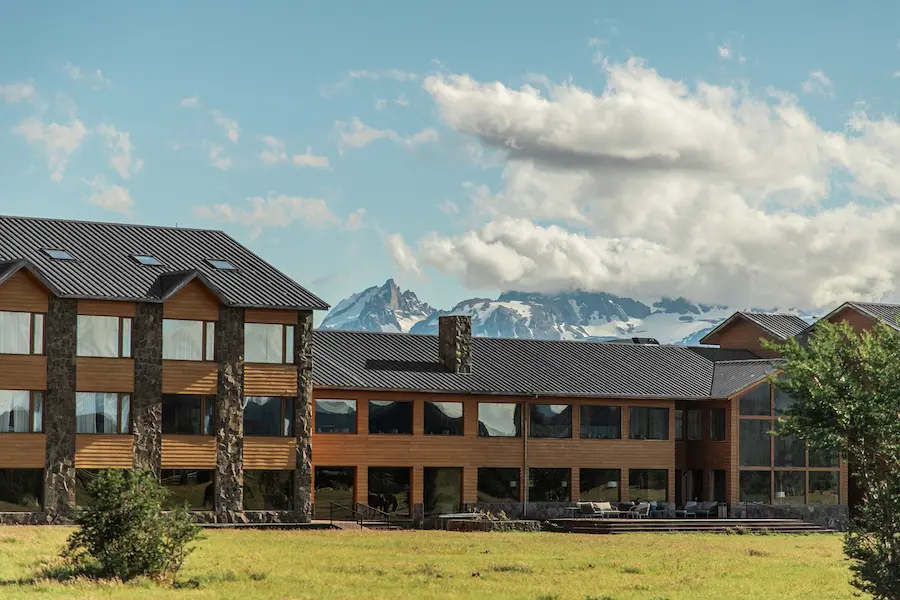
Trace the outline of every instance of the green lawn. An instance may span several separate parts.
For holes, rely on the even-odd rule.
[[[339,598],[404,598],[649,599],[846,599],[852,596],[847,567],[841,556],[841,538],[835,535],[795,536],[756,536],[689,534],[639,534],[612,536],[563,534],[329,531],[307,532],[277,531],[212,531],[198,546],[181,575],[182,588],[175,590],[146,582],[128,585],[82,581],[61,583],[44,580],[18,583],[40,572],[42,565],[51,564],[70,530],[47,527],[0,527],[0,599],[15,600],[26,598],[202,599]]]

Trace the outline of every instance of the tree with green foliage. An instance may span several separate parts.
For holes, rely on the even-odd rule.
[[[174,578],[192,549],[189,544],[199,538],[199,527],[195,524],[185,506],[164,513],[162,506],[167,494],[151,472],[143,470],[124,471],[111,469],[102,471],[89,482],[87,491],[91,499],[89,506],[75,510],[75,522],[80,528],[70,536],[62,556],[80,572],[102,578],[117,578],[125,581],[142,576],[160,579]]]
[[[862,494],[862,500],[851,516],[844,544],[845,553],[851,560],[854,586],[880,600],[900,600],[900,333],[882,323],[859,335],[846,323],[834,324],[823,322],[815,326],[806,343],[802,344],[793,339],[784,344],[769,345],[783,357],[782,374],[772,382],[795,399],[778,434],[785,435],[794,434],[807,441],[812,449],[838,449],[848,464],[850,472]]]

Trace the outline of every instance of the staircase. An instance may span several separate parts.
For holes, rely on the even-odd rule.
[[[366,529],[388,531],[393,530],[410,529],[413,525],[412,520],[395,519],[388,513],[362,503],[358,503],[352,508],[332,502],[330,506],[330,523],[339,529]]]
[[[553,531],[572,533],[595,534],[615,534],[645,532],[684,532],[733,534],[738,533],[757,533],[800,534],[832,533],[832,531],[814,524],[797,519],[634,519],[571,518],[567,519],[556,519],[549,521]]]

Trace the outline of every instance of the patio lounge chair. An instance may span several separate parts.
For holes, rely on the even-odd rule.
[[[635,506],[627,511],[626,516],[633,518],[649,518],[650,506],[650,502],[641,502]]]
[[[695,509],[696,517],[713,518],[716,514],[716,508],[719,502],[711,501],[706,502],[701,502]]]
[[[623,512],[615,508],[608,502],[577,502],[577,512],[578,516],[591,518],[616,517],[620,516]]]
[[[676,509],[675,511],[676,517],[682,517],[686,518],[691,517],[696,518],[696,508],[698,503],[694,501],[687,501],[681,509]]]

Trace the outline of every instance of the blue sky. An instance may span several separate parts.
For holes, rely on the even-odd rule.
[[[893,128],[900,88],[900,5],[889,2],[754,2],[737,9],[719,2],[458,2],[451,7],[429,3],[282,2],[22,3],[0,0],[0,213],[222,228],[330,302],[393,276],[437,307],[507,288],[550,290],[578,287],[643,297],[682,293],[701,301],[812,305],[850,296],[890,296],[896,287],[894,212],[896,184],[887,173],[900,155],[900,137]],[[716,224],[735,218],[767,232],[755,241],[717,230]],[[735,95],[726,110],[698,92],[706,84]],[[793,172],[766,155],[774,139],[790,159],[803,156]],[[791,261],[799,270],[767,284],[763,273]],[[752,101],[773,109],[765,115],[731,110]],[[665,163],[638,174],[637,155]],[[659,82],[684,82],[687,92],[663,92]],[[631,101],[592,104],[599,98],[627,94]],[[691,228],[690,210],[704,216],[703,228]],[[613,155],[620,170],[590,161]],[[521,89],[527,84],[541,91],[541,102]],[[882,224],[877,235],[863,234],[872,223]],[[792,236],[797,240],[782,248],[772,243]]]

